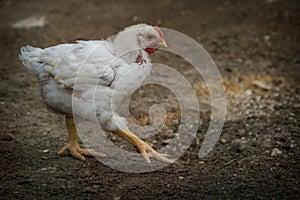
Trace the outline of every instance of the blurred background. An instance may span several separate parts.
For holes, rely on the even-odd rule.
[[[0,187],[1,199],[24,198],[82,198],[135,199],[222,198],[299,198],[300,164],[299,160],[300,104],[299,82],[300,74],[300,4],[298,0],[255,0],[249,1],[229,0],[225,1],[213,0],[191,0],[187,1],[175,0],[148,1],[138,0],[122,1],[94,0],[46,1],[30,0],[24,1],[0,0],[0,55],[1,59],[0,90],[1,123],[0,142]],[[138,23],[146,23],[179,31],[195,39],[206,49],[217,65],[223,77],[227,98],[227,120],[220,140],[211,153],[203,159],[199,161],[198,153],[210,120],[210,101],[207,89],[201,78],[185,60],[160,50],[152,56],[153,61],[166,64],[181,72],[189,81],[196,93],[201,107],[201,120],[197,136],[188,151],[178,160],[177,164],[152,173],[142,174],[127,174],[110,169],[95,159],[90,158],[83,162],[66,155],[61,157],[55,154],[64,142],[66,132],[62,117],[48,111],[39,100],[38,80],[29,74],[18,59],[19,48],[27,44],[43,48],[61,43],[73,43],[77,40],[87,40],[104,39],[115,34],[127,26]],[[165,88],[154,85],[149,85],[140,89],[133,95],[130,107],[130,111],[138,124],[145,125],[149,124],[148,109],[152,104],[166,102],[168,115],[167,121],[160,134],[147,139],[156,148],[166,145],[174,137],[180,122],[180,109],[173,94]],[[131,146],[110,134],[111,139],[117,144],[131,150]]]

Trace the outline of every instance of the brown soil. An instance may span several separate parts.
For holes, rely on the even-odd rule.
[[[300,199],[300,161],[299,157],[300,105],[299,79],[300,75],[300,37],[300,3],[296,0],[219,1],[215,0],[191,1],[166,0],[160,1],[81,1],[77,0],[67,1],[18,1],[2,0],[0,4],[0,54],[1,58],[0,93],[1,121],[0,144],[0,199],[151,199],[276,199]],[[128,174],[111,169],[94,158],[88,158],[84,161],[77,160],[67,155],[60,156],[55,153],[64,145],[66,129],[61,116],[49,112],[39,100],[38,80],[29,74],[17,58],[19,47],[29,44],[33,46],[46,47],[60,43],[73,42],[78,39],[100,39],[113,35],[124,27],[141,22],[153,24],[183,32],[201,43],[215,61],[223,77],[226,88],[228,114],[220,141],[209,155],[200,161],[197,155],[209,122],[209,110],[203,113],[197,137],[186,153],[175,164],[155,172],[140,174]],[[134,94],[131,104],[131,111],[140,125],[149,123],[148,108],[154,103],[158,103],[167,98],[173,99],[172,95],[155,85],[150,85],[142,88]],[[157,52],[153,57],[153,61],[162,61],[185,74],[197,93],[200,102],[208,99],[206,89],[201,79],[192,73],[186,73],[190,66],[182,61],[163,52]],[[177,130],[180,111],[175,101],[168,111],[168,121],[160,135],[146,140],[157,148],[164,144],[171,134]],[[11,24],[31,16],[46,16],[47,22],[46,26],[40,28],[20,29],[13,28]],[[112,136],[116,142],[130,148],[128,144]]]

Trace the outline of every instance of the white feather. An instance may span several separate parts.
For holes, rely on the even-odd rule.
[[[151,26],[143,24],[130,27],[119,33],[114,40],[110,40],[78,41],[74,44],[62,44],[44,49],[27,46],[21,48],[21,52],[19,58],[28,69],[39,76],[42,82],[42,94],[43,100],[48,107],[57,112],[68,114],[75,114],[86,119],[94,119],[95,114],[98,118],[98,120],[103,129],[111,131],[127,127],[127,123],[125,119],[116,114],[112,114],[111,107],[111,97],[114,92],[118,92],[123,94],[127,94],[135,88],[142,84],[150,73],[151,69],[151,63],[146,52],[141,50],[137,42],[137,33],[149,31]],[[143,64],[135,63],[138,55],[141,55],[146,62]],[[116,98],[121,102],[126,95],[120,95]],[[73,113],[72,104],[76,109],[76,113]],[[72,103],[72,91],[74,99]],[[94,97],[97,100],[95,105]]]

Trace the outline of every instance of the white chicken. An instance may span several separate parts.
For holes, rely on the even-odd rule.
[[[80,111],[80,117],[90,120],[94,107],[90,105],[96,105],[96,115],[99,123],[104,130],[113,132],[134,145],[148,163],[151,161],[149,157],[153,157],[158,160],[167,163],[172,163],[174,161],[157,152],[147,143],[142,140],[129,130],[126,119],[112,112],[109,105],[112,93],[116,90],[121,90],[129,93],[132,88],[141,85],[145,80],[151,71],[152,67],[148,54],[154,53],[159,47],[167,47],[163,34],[157,26],[152,26],[144,24],[137,24],[126,28],[122,31],[118,33],[114,39],[89,41],[78,41],[74,44],[62,44],[44,49],[28,46],[22,47],[19,57],[25,67],[38,76],[41,82],[41,93],[42,99],[46,106],[56,113],[65,115],[68,134],[68,138],[64,147],[57,153],[62,154],[67,150],[73,156],[84,161],[85,156],[104,156],[106,155],[89,149],[84,149],[79,146],[78,140],[78,136],[73,117],[72,102]],[[122,83],[122,87],[116,87],[117,82],[122,76],[131,71]],[[97,87],[97,93],[100,98],[97,98],[97,103],[93,102],[95,84]]]

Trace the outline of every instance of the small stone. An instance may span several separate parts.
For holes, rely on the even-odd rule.
[[[203,161],[199,161],[198,164],[200,165],[204,165],[206,163]]]
[[[139,17],[137,16],[133,16],[132,19],[133,22],[137,22],[139,19]]]
[[[273,148],[271,153],[271,157],[281,156],[280,155],[282,154],[282,151],[277,148]]]
[[[248,148],[248,146],[246,142],[246,141],[239,139],[235,140],[232,142],[232,143],[231,147],[230,147],[232,151],[236,153],[240,153],[244,151]]]
[[[84,171],[84,175],[87,176],[91,175],[90,171]]]
[[[242,63],[243,63],[243,59],[242,58],[238,58],[237,61],[237,62]]]
[[[292,112],[290,112],[289,115],[293,117],[297,115]]]
[[[181,180],[185,178],[182,176],[177,177],[180,179],[178,180]]]
[[[37,171],[46,171],[48,169],[46,168],[42,168]]]
[[[225,138],[221,137],[220,140],[221,145],[222,144],[226,144],[227,142],[227,140]]]
[[[44,16],[33,16],[28,18],[27,18],[17,22],[12,25],[13,28],[27,29],[36,28],[41,28],[45,26],[47,22],[46,21],[46,17]]]
[[[38,169],[38,172],[42,172],[49,171],[47,172],[52,173],[56,172],[56,169],[58,168],[54,167],[50,167],[52,166]]]
[[[300,108],[300,104],[294,104],[293,107],[296,108]]]
[[[48,153],[49,151],[50,150],[47,149],[43,150],[43,153]]]
[[[257,80],[255,82],[254,80],[252,84],[255,86],[260,88],[264,90],[268,90],[272,89],[272,86],[268,85],[267,84]]]
[[[87,186],[89,187],[84,188],[84,193],[93,194],[94,194],[98,192],[97,188],[93,187],[91,187]]]
[[[172,140],[173,139],[165,139],[167,140],[163,140],[162,144],[165,145],[169,144]]]
[[[252,95],[252,90],[249,89],[245,91],[245,94],[249,96]]]
[[[264,41],[265,39],[266,41],[270,40],[271,36],[269,35],[264,35],[263,39],[264,37]]]
[[[45,187],[47,187],[47,185],[48,184],[44,183],[40,186]]]
[[[174,118],[173,123],[177,125],[178,123],[179,125],[179,120],[177,119],[175,119]]]
[[[261,96],[256,96],[255,100],[256,98],[256,102],[260,102],[261,98]]]

